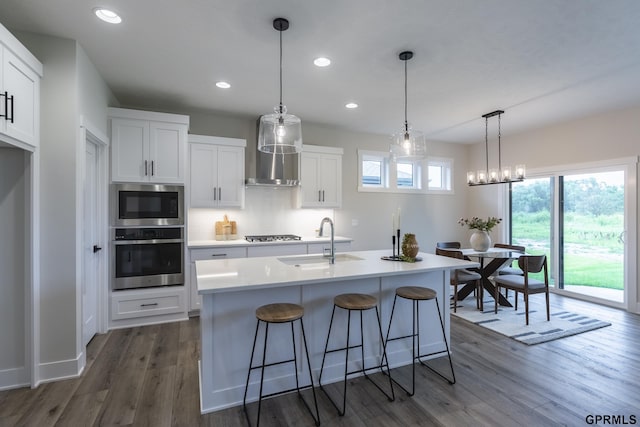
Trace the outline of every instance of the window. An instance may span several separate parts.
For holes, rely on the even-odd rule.
[[[444,158],[428,158],[428,167],[427,171],[428,177],[428,190],[440,192],[452,192],[452,178],[453,160]]]
[[[359,170],[360,172],[359,187],[378,188],[383,188],[387,187],[388,165],[388,157],[375,152],[359,152]]]
[[[424,161],[403,161],[393,162],[390,157],[390,153],[364,150],[358,150],[358,168],[359,174],[358,191],[365,192],[400,192],[423,193],[453,193],[452,186],[452,178],[453,159],[429,158]]]

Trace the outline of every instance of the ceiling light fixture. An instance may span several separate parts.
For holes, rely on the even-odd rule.
[[[331,64],[331,60],[329,58],[323,57],[319,57],[313,60],[314,64],[315,65],[319,67],[325,67],[330,65]]]
[[[287,110],[282,101],[282,32],[289,28],[289,21],[283,18],[276,18],[273,22],[273,27],[280,33],[280,100],[279,105],[274,108],[275,113],[263,115],[260,119],[258,138],[258,150],[265,153],[284,154],[295,154],[302,151],[302,144],[301,121],[296,115],[287,114]]]
[[[404,73],[405,77],[404,94],[404,126],[402,131],[396,134],[392,135],[392,142],[390,146],[390,150],[393,159],[418,160],[422,159],[426,157],[426,145],[423,133],[419,131],[414,130],[409,127],[407,119],[407,61],[413,57],[413,52],[409,51],[404,51],[399,54],[399,59],[404,61]]]
[[[217,81],[215,85],[219,88],[223,89],[227,89],[231,87],[231,86],[228,82],[224,81]]]
[[[484,170],[472,171],[467,172],[467,182],[469,186],[496,184],[514,182],[520,182],[524,180],[525,176],[525,165],[522,164],[516,165],[513,175],[511,168],[507,166],[502,167],[501,162],[501,115],[505,112],[502,110],[497,110],[481,116],[485,119],[485,143],[486,167]],[[488,150],[488,118],[498,116],[498,168],[489,169]]]
[[[345,104],[345,106],[348,109],[353,109],[358,108],[358,104],[353,102],[352,102]]]
[[[118,24],[122,22],[122,18],[115,12],[111,10],[103,8],[95,8],[94,11],[95,15],[100,19],[105,22],[113,24]]]

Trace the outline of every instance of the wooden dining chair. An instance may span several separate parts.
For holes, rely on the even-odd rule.
[[[523,275],[499,275],[494,277],[495,289],[495,306],[494,310],[497,314],[498,304],[498,296],[501,288],[510,289],[524,294],[526,326],[529,324],[529,294],[545,293],[546,301],[547,322],[550,320],[549,293],[548,271],[546,255],[521,255],[518,259],[518,266],[523,271]],[[540,273],[542,270],[544,278],[543,281],[529,277],[532,273]],[[515,308],[517,311],[517,299],[516,297]]]
[[[475,286],[476,304],[478,309],[483,310],[483,298],[482,277],[479,273],[465,269],[458,269],[451,272],[450,284],[454,287],[454,300],[453,311],[456,312],[457,308],[457,301],[458,285],[465,285],[472,282],[475,282]],[[462,260],[465,259],[461,251],[455,250],[450,250],[436,247],[436,255],[445,256]]]

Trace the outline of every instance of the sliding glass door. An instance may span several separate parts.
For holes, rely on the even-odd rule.
[[[545,177],[539,177],[512,184],[510,201],[511,211],[511,239],[514,244],[525,246],[528,253],[548,255],[551,283],[557,289],[617,303],[624,302],[625,200],[625,173],[623,169],[613,170],[557,174]]]
[[[561,289],[617,302],[624,301],[624,171],[613,171],[582,174],[569,174],[561,177],[561,238],[559,252],[561,258],[562,274],[560,282]]]

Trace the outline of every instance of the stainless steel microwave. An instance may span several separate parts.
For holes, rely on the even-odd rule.
[[[112,184],[111,191],[111,213],[113,226],[151,226],[184,225],[184,186],[174,185],[132,184]]]

